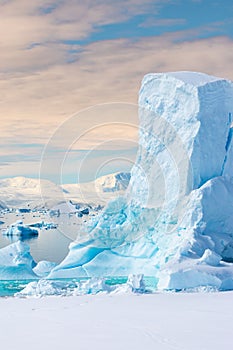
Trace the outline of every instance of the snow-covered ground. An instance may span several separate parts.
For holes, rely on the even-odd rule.
[[[91,349],[102,350],[137,350],[141,349],[156,350],[215,350],[232,348],[233,300],[233,292],[223,293],[175,293],[167,293],[148,295],[95,295],[72,297],[53,297],[21,299],[17,298],[0,298],[0,339],[1,349],[13,350],[70,349],[87,350]]]

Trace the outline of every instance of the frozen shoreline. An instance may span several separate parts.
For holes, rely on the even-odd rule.
[[[172,349],[183,350],[210,350],[230,348],[232,336],[233,310],[233,292],[225,292],[223,293],[158,293],[150,295],[92,295],[69,297],[19,298],[0,298],[0,308],[1,312],[0,321],[0,338],[1,348],[11,350],[16,349],[20,350],[33,348],[34,350],[45,349],[59,349],[72,348],[80,350],[95,349],[100,350],[109,349],[114,350],[123,349],[145,349],[168,350]]]

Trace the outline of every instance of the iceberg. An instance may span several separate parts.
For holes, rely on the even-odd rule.
[[[36,263],[30,253],[30,247],[25,243],[19,240],[18,241],[0,249],[0,280],[35,280],[35,279],[47,277],[50,272],[57,264],[52,262],[46,261],[41,261],[38,263]]]
[[[0,249],[0,274],[1,280],[20,280],[35,279],[39,277],[34,273],[33,268],[37,265],[30,254],[30,249],[28,245],[20,241],[16,242],[4,248]]]
[[[40,221],[41,222],[37,222],[30,224],[26,225],[30,228],[35,228],[48,230],[51,229],[56,229],[58,226],[58,224],[52,222],[48,222]]]
[[[17,222],[11,225],[10,226],[9,228],[4,231],[3,230],[3,235],[10,236],[31,237],[29,236],[38,236],[38,230],[35,229],[30,227],[29,225],[25,225],[24,226],[23,221],[19,220]]]
[[[232,141],[233,83],[228,80],[194,72],[172,72],[146,75],[143,80],[139,96],[139,113],[140,123],[138,156],[132,169],[129,186],[125,195],[109,202],[101,214],[89,221],[86,227],[86,239],[72,243],[67,257],[51,271],[48,278],[119,276],[127,276],[131,274],[142,274],[156,278],[158,289],[177,290],[204,287],[224,290],[233,288],[233,149]]]

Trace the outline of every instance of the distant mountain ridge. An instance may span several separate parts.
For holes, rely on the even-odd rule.
[[[75,184],[70,184],[62,185],[62,188],[67,198],[75,199],[79,199],[85,203],[106,204],[107,201],[113,199],[117,196],[122,195],[128,187],[131,176],[130,172],[116,172],[118,173],[109,174],[102,176],[91,182]]]
[[[129,173],[124,172],[121,172],[117,173],[106,175],[96,179],[95,181],[96,187],[104,192],[108,192],[125,191],[128,187],[131,176],[131,174]]]
[[[48,180],[22,177],[6,178],[0,180],[0,202],[2,208],[9,206],[17,207],[18,206],[24,206],[30,203],[30,207],[41,206],[43,202],[49,203],[49,207],[68,199],[73,199],[85,202],[91,202],[103,204],[106,200],[111,199],[111,195],[124,192],[127,188],[130,180],[130,173],[124,172],[118,172],[120,173],[109,174],[96,179],[95,181],[87,183],[75,184],[67,184],[59,186]]]
[[[4,202],[9,206],[16,207],[22,205],[26,205],[27,203],[36,202],[43,203],[42,197],[42,193],[44,199],[47,200],[55,198],[58,198],[62,196],[62,191],[60,187],[56,185],[52,182],[48,180],[35,179],[23,177],[16,177],[12,178],[0,179],[0,199]]]

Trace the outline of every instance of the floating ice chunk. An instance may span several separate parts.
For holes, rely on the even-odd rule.
[[[27,279],[34,279],[38,276],[33,272],[33,268],[37,265],[30,254],[30,249],[28,245],[20,241],[16,242],[4,248],[0,249],[0,277],[2,280]]]
[[[51,209],[49,212],[50,217],[60,217],[60,210],[58,209]]]
[[[22,221],[18,220],[20,221],[18,221],[10,226],[9,228],[4,231],[3,230],[3,235],[10,236],[23,236],[21,237],[30,236],[36,236],[38,235],[38,231],[35,229],[34,229],[27,225],[24,225]]]
[[[52,222],[47,223],[49,222],[40,221],[42,222],[38,222],[27,225],[28,226],[31,228],[31,227],[43,229],[47,230],[52,229],[56,229],[58,226],[59,225]]]

